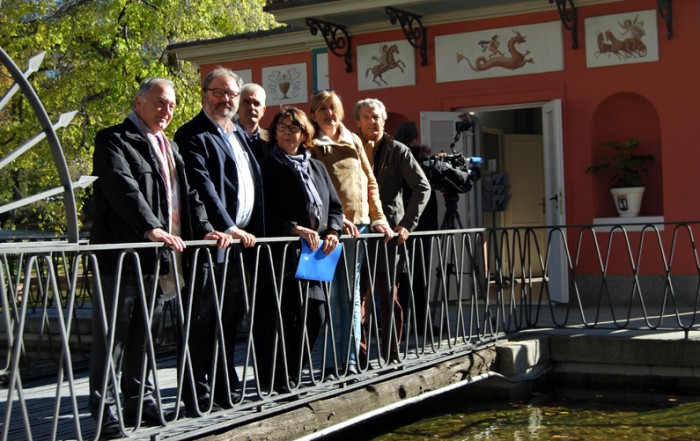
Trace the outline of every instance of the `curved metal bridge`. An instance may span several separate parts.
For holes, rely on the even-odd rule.
[[[255,318],[255,303],[260,294],[254,273],[245,288],[246,312],[234,355],[220,349],[219,355],[234,364],[242,380],[239,399],[228,408],[210,407],[198,415],[187,415],[181,402],[183,385],[194,381],[177,368],[188,363],[188,351],[175,351],[190,322],[185,300],[193,293],[185,288],[165,307],[163,327],[145,343],[157,402],[167,417],[158,425],[123,424],[123,434],[132,438],[185,439],[228,430],[274,430],[279,439],[307,436],[343,423],[339,417],[329,418],[344,401],[344,416],[354,421],[400,404],[414,401],[492,375],[493,356],[487,354],[496,342],[533,328],[574,328],[583,333],[597,329],[685,330],[696,330],[700,272],[694,238],[697,223],[647,226],[574,226],[552,229],[458,230],[416,233],[411,242],[388,253],[376,234],[351,240],[350,246],[366,247],[367,257],[362,267],[371,282],[384,273],[396,278],[399,256],[410,261],[404,328],[380,329],[375,297],[370,295],[364,324],[368,354],[356,375],[341,368],[328,373],[325,352],[341,346],[337,324],[327,323],[317,345],[311,347],[306,340],[297,347],[303,362],[299,384],[289,383],[286,390],[274,391],[260,379],[255,354],[256,336],[250,325]],[[87,410],[87,382],[85,369],[91,338],[110,338],[112,322],[106,321],[102,335],[90,335],[89,310],[95,306],[90,290],[100,275],[95,254],[106,247],[57,242],[0,245],[0,275],[3,389],[0,394],[3,439],[96,439],[100,435]],[[291,253],[298,238],[262,239],[254,251],[252,268],[271,261],[277,281],[284,272],[284,255],[273,251],[282,244]],[[283,415],[290,416],[307,408],[327,419],[274,429],[263,421]],[[567,293],[559,292],[561,274],[553,274],[547,250],[565,245]],[[398,362],[390,362],[380,354],[381,333],[400,335]],[[119,249],[124,259],[132,259],[138,247],[160,247],[156,244],[126,244],[107,248]],[[190,242],[199,259],[209,260],[209,242]],[[367,400],[383,387],[393,391],[391,400]],[[282,353],[276,368],[288,373],[295,369]],[[156,286],[142,285],[141,300],[146,305]],[[401,388],[410,377],[424,382],[418,389]],[[336,350],[335,366],[343,366],[349,354]],[[224,348],[219,320],[214,339]],[[273,294],[279,299],[285,288],[278,285]],[[285,339],[283,327],[276,326],[278,338]],[[343,258],[342,269],[355,268]],[[228,251],[232,255],[240,252],[237,244]],[[117,378],[107,365],[104,374]],[[274,312],[281,319],[279,302]],[[346,397],[331,405],[335,397]],[[349,284],[356,274],[348,274]]]

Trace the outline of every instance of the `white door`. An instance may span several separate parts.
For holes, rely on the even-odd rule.
[[[565,207],[565,200],[563,146],[561,108],[561,101],[557,99],[546,103],[542,107],[544,153],[546,208],[546,220],[548,227],[566,226]],[[560,234],[549,235],[551,239],[548,251],[548,279],[549,295],[551,300],[564,303],[569,301],[569,277],[566,250],[563,240],[565,231]]]
[[[533,227],[542,227],[546,225],[545,205],[544,166],[543,139],[541,135],[525,134],[503,134],[503,170],[509,176],[510,201],[504,213],[504,225],[508,227],[524,228]],[[540,249],[533,244],[529,249],[529,265],[525,275],[539,278],[543,275],[542,268],[538,263]],[[523,274],[520,253],[528,248],[512,249],[514,263],[513,268],[509,268],[509,259],[503,259],[502,268],[508,273],[513,272],[516,278],[520,278]],[[535,229],[534,233],[540,248],[545,246],[547,235],[543,229]],[[512,232],[508,232],[509,243],[513,244],[515,238]],[[520,234],[520,240],[525,239],[525,235]]]

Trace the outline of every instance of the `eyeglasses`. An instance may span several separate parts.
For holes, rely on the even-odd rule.
[[[217,98],[221,98],[225,96],[226,96],[226,99],[233,99],[237,98],[240,94],[240,92],[235,92],[220,88],[209,88],[205,90],[212,92],[212,95]]]
[[[301,127],[298,125],[294,124],[288,125],[280,123],[279,122],[276,126],[276,130],[279,132],[283,132],[288,131],[293,134],[299,133],[301,131]]]

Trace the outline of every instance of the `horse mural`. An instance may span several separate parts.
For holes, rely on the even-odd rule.
[[[643,22],[638,20],[638,15],[634,20],[626,19],[623,23],[618,23],[622,29],[622,37],[629,33],[629,36],[624,38],[617,38],[611,29],[604,32],[598,32],[597,38],[598,50],[595,54],[596,58],[602,54],[615,55],[621,59],[626,59],[634,57],[638,57],[642,58],[646,56],[648,51],[647,47],[642,40],[646,33]]]
[[[382,74],[392,69],[397,68],[403,73],[406,66],[404,62],[396,58],[396,55],[399,54],[399,50],[396,44],[392,44],[391,46],[383,45],[381,49],[381,56],[372,56],[372,59],[379,63],[367,69],[366,74],[366,79],[371,71],[373,75],[373,82],[380,86],[382,85],[377,79],[384,83],[385,86],[389,84],[383,79]]]
[[[507,46],[510,56],[490,56],[492,57],[481,56],[476,59],[475,65],[465,56],[461,53],[457,53],[457,60],[458,64],[462,60],[466,60],[470,67],[475,71],[484,71],[496,67],[515,70],[524,66],[528,63],[534,63],[534,59],[525,57],[531,52],[529,50],[522,54],[515,46],[526,42],[526,37],[522,35],[516,29],[512,30],[515,34],[508,42]]]

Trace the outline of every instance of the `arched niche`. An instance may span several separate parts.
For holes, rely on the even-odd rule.
[[[639,137],[640,143],[635,149],[637,154],[652,154],[655,160],[647,166],[648,174],[642,176],[645,192],[639,216],[663,216],[662,142],[658,112],[650,101],[639,94],[628,92],[622,92],[607,96],[596,108],[593,115],[591,127],[591,163],[586,165],[599,164],[602,157],[611,155],[611,150],[600,145],[610,141],[624,142],[633,137]],[[611,178],[607,175],[594,175],[593,181],[594,217],[616,217],[617,212],[610,194]]]
[[[391,135],[395,132],[396,127],[403,122],[409,121],[409,118],[400,113],[392,112],[387,111],[387,120],[385,126],[385,132]]]

